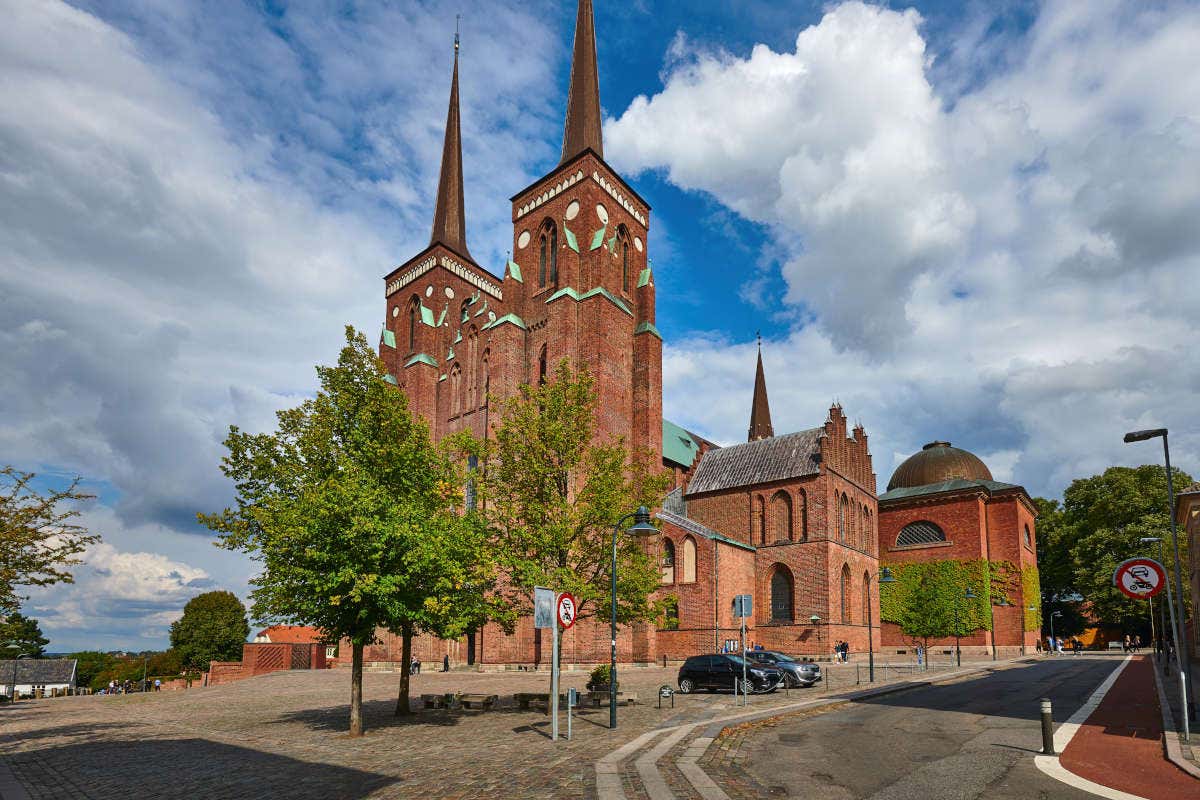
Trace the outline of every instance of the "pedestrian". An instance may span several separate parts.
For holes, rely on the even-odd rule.
[[[1140,652],[1141,642],[1140,635],[1134,635],[1134,652]]]
[[[450,672],[450,662],[448,654],[445,654],[443,660],[443,667],[442,672]]]
[[[924,661],[924,650],[922,646],[918,645],[916,648],[917,666],[919,667],[923,665]]]
[[[1059,654],[1063,654],[1064,648],[1064,642],[1062,637],[1056,637],[1056,652]]]
[[[1036,641],[1035,645],[1036,651],[1039,654],[1043,652],[1042,641],[1040,637]]]
[[[1072,644],[1073,650],[1075,656],[1079,656],[1082,649],[1082,642],[1078,637],[1074,637]]]
[[[1122,642],[1122,648],[1123,652],[1128,652],[1132,649],[1132,645],[1131,638],[1127,633]]]
[[[161,679],[157,678],[154,681],[154,691],[157,692],[161,691]]]

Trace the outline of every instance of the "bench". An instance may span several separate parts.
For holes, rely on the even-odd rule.
[[[1108,650],[1124,650],[1123,643],[1119,641],[1109,641],[1107,645]]]
[[[421,698],[424,708],[429,709],[443,709],[448,707],[453,704],[453,695],[439,694],[422,694]]]
[[[497,700],[497,695],[491,694],[462,694],[457,697],[462,706],[469,709],[475,709],[490,710],[495,704]]]
[[[594,709],[610,703],[610,693],[606,690],[602,691],[591,691],[588,696]],[[638,698],[636,693],[630,692],[623,692],[617,691],[617,704],[635,704]]]
[[[513,698],[515,703],[520,709],[529,710],[531,703],[537,702],[549,705],[551,696],[549,692],[526,692],[522,693],[514,693]],[[567,701],[567,694],[560,694],[559,697],[561,707],[565,708]]]

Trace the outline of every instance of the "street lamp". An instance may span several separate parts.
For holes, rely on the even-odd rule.
[[[1189,719],[1195,720],[1194,688],[1192,684],[1188,643],[1179,638],[1179,634],[1184,628],[1186,615],[1183,598],[1182,573],[1175,513],[1175,500],[1173,488],[1173,480],[1169,458],[1168,431],[1166,427],[1125,433],[1124,443],[1138,442],[1161,437],[1163,442],[1164,459],[1168,491],[1168,512],[1171,528],[1175,574],[1175,593],[1173,606],[1178,623],[1173,631],[1186,697],[1183,698],[1183,706]]]
[[[617,725],[617,672],[616,653],[617,635],[616,631],[617,613],[617,540],[626,521],[632,518],[636,523],[624,531],[637,536],[655,535],[659,532],[650,521],[650,511],[644,506],[640,506],[636,511],[626,515],[619,520],[614,527],[612,542],[611,587],[611,640],[610,683],[610,729],[615,729]]]
[[[873,683],[875,679],[872,625],[872,610],[870,592],[870,588],[873,580],[878,579],[880,583],[894,583],[895,579],[888,567],[883,567],[876,577],[869,576],[866,582],[867,602],[867,616],[869,659],[869,682]]]
[[[11,702],[15,704],[17,701],[17,694],[16,690],[17,680],[18,663],[20,658],[32,658],[31,654],[23,653],[19,653],[13,657],[13,667],[11,689]],[[5,650],[19,650],[23,647],[19,642],[5,642],[3,646]]]
[[[1163,675],[1168,674],[1168,661],[1166,654],[1165,640],[1166,636],[1166,624],[1164,606],[1160,601],[1159,613],[1160,611],[1159,637],[1156,641],[1156,652],[1163,653]],[[1160,563],[1164,563],[1164,556],[1163,541],[1161,537],[1142,537],[1139,541],[1144,544],[1151,543],[1158,543]],[[1174,608],[1171,602],[1171,587],[1169,579],[1167,585],[1168,596],[1167,607],[1171,609],[1172,625],[1174,630]],[[1151,623],[1153,627],[1153,600],[1151,596],[1150,600],[1151,608]]]
[[[1062,611],[1053,611],[1049,617],[1050,627],[1049,654],[1054,655],[1057,651],[1057,641],[1054,634],[1054,619],[1062,616]]]
[[[961,600],[955,603],[955,616],[956,662],[957,666],[961,667],[961,653],[960,640],[961,636],[960,615],[960,610]],[[969,600],[977,597],[969,586],[962,597]]]

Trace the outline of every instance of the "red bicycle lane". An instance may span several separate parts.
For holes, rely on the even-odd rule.
[[[1133,659],[1119,676],[1100,704],[1076,733],[1060,757],[1060,764],[1069,771],[1090,781],[1151,800],[1182,800],[1186,798],[1200,798],[1200,782],[1172,764],[1164,756],[1162,741],[1162,717],[1155,686],[1152,660],[1148,655]]]

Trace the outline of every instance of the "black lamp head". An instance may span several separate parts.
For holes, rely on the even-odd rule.
[[[1166,427],[1158,429],[1150,429],[1126,433],[1124,437],[1124,442],[1129,443],[1148,440],[1149,439],[1168,435]]]

